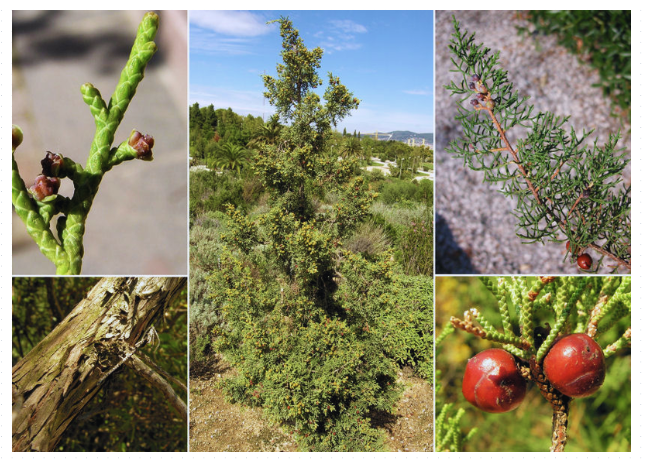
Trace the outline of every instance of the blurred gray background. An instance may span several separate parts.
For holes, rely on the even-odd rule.
[[[531,96],[529,103],[535,106],[535,111],[550,111],[560,116],[572,115],[566,126],[573,125],[579,135],[583,129],[594,129],[600,143],[606,142],[609,134],[621,129],[624,136],[617,147],[626,147],[629,154],[631,145],[629,124],[624,128],[619,119],[610,116],[611,102],[604,98],[600,89],[591,86],[599,81],[597,73],[557,43],[555,36],[533,35],[518,35],[516,26],[529,27],[529,23],[521,19],[518,13],[510,11],[436,11],[435,99],[436,117],[435,139],[436,221],[436,274],[579,274],[578,266],[563,262],[565,243],[525,244],[516,235],[516,220],[512,213],[516,202],[497,191],[502,186],[483,184],[483,174],[464,167],[461,159],[453,159],[446,149],[451,140],[461,137],[462,126],[454,120],[457,113],[454,97],[443,86],[459,78],[457,73],[450,73],[450,52],[448,47],[453,31],[452,14],[459,21],[462,32],[475,33],[476,44],[482,43],[493,51],[499,50],[501,67],[509,71],[508,77],[521,96]],[[606,258],[599,273],[608,273],[613,262]],[[630,165],[624,173],[626,185],[630,183]],[[592,258],[598,260],[599,254],[592,252]],[[587,141],[593,145],[593,135]]]
[[[165,11],[160,13],[160,26],[156,40],[158,48],[116,134],[114,146],[127,139],[132,129],[153,135],[155,141],[153,162],[133,160],[117,166],[104,176],[86,223],[85,250],[82,273],[88,275],[187,275],[187,11]],[[24,143],[16,150],[16,161],[28,188],[41,170],[40,162],[46,151],[59,152],[85,166],[94,133],[94,121],[78,90],[87,81],[97,87],[106,101],[110,98],[129,55],[143,11],[13,11],[13,123],[19,125],[24,133]],[[14,211],[13,216],[13,275],[52,275],[56,268],[41,254]],[[63,179],[60,193],[70,197],[74,189],[70,180]]]

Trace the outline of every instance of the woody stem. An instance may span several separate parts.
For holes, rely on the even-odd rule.
[[[502,141],[505,145],[508,152],[512,154],[513,160],[520,171],[529,189],[533,194],[538,204],[543,206],[549,215],[551,215],[563,232],[565,232],[564,225],[571,214],[582,198],[582,193],[571,208],[564,221],[561,222],[554,213],[540,198],[537,190],[529,179],[525,169],[517,155],[517,151],[513,149],[504,131],[492,110],[484,105],[476,105],[475,110],[486,110],[498,132]],[[592,243],[586,246],[612,259],[620,265],[625,267],[631,271],[631,264],[607,251],[595,244]],[[562,166],[562,163],[551,178],[553,179]],[[486,98],[490,98],[490,93],[489,91]],[[501,149],[496,150],[501,152]]]

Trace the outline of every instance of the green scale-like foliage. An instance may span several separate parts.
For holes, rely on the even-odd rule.
[[[618,266],[630,269],[630,187],[623,186],[622,172],[629,162],[626,151],[616,148],[621,135],[612,133],[602,145],[596,140],[592,147],[585,146],[585,140],[593,131],[577,134],[576,129],[565,127],[569,118],[557,116],[549,112],[537,112],[532,105],[527,104],[528,97],[520,97],[509,80],[508,72],[499,67],[499,53],[475,42],[475,36],[461,31],[457,21],[449,47],[453,55],[452,62],[459,79],[445,87],[454,95],[459,95],[456,120],[463,126],[463,137],[451,142],[448,151],[461,158],[470,169],[483,172],[485,183],[501,183],[502,194],[516,199],[517,235],[527,242],[547,241],[560,242],[568,240],[571,245],[570,259],[574,263],[580,251],[589,247],[615,260]],[[523,129],[527,132],[513,141],[509,131],[515,128]],[[464,106],[469,99],[470,109]]]
[[[15,125],[12,130],[12,136],[17,143],[12,143],[12,202],[18,215],[25,224],[28,232],[45,256],[56,265],[56,274],[80,275],[84,251],[83,242],[86,220],[104,174],[118,164],[138,157],[138,151],[125,141],[118,146],[111,148],[118,127],[144,75],[145,68],[157,49],[154,39],[159,25],[158,15],[148,12],[140,24],[128,61],[122,72],[116,88],[108,104],[102,98],[99,91],[89,82],[81,86],[82,97],[94,118],[96,130],[85,168],[66,157],[58,177],[68,177],[73,183],[75,191],[71,199],[58,195],[52,195],[41,200],[31,197],[21,177],[13,155],[22,138],[22,131]],[[49,222],[56,214],[61,214],[56,223],[56,236],[50,228]]]

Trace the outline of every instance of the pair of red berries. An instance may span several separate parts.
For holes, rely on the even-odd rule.
[[[526,381],[518,371],[515,359],[509,352],[501,349],[489,349],[478,354],[469,360],[465,371],[462,390],[464,396],[471,404],[488,413],[502,413],[510,411],[518,407],[526,395]],[[543,372],[553,387],[563,394],[570,397],[587,397],[599,389],[605,379],[605,363],[602,349],[590,336],[578,333],[561,338],[552,346],[543,362]]]

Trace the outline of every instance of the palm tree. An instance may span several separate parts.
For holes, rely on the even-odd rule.
[[[246,166],[248,162],[247,158],[249,153],[245,148],[230,142],[228,142],[219,146],[216,151],[216,157],[214,161],[215,166],[216,166],[224,171],[227,170],[236,171],[239,176],[242,168]]]
[[[362,153],[362,146],[360,141],[356,138],[346,138],[342,146],[341,153],[345,158],[352,158],[357,156]]]
[[[249,148],[258,149],[261,145],[266,144],[274,145],[278,142],[281,134],[282,126],[279,122],[278,116],[274,114],[265,125],[261,127],[255,136],[248,142],[247,147]]]

